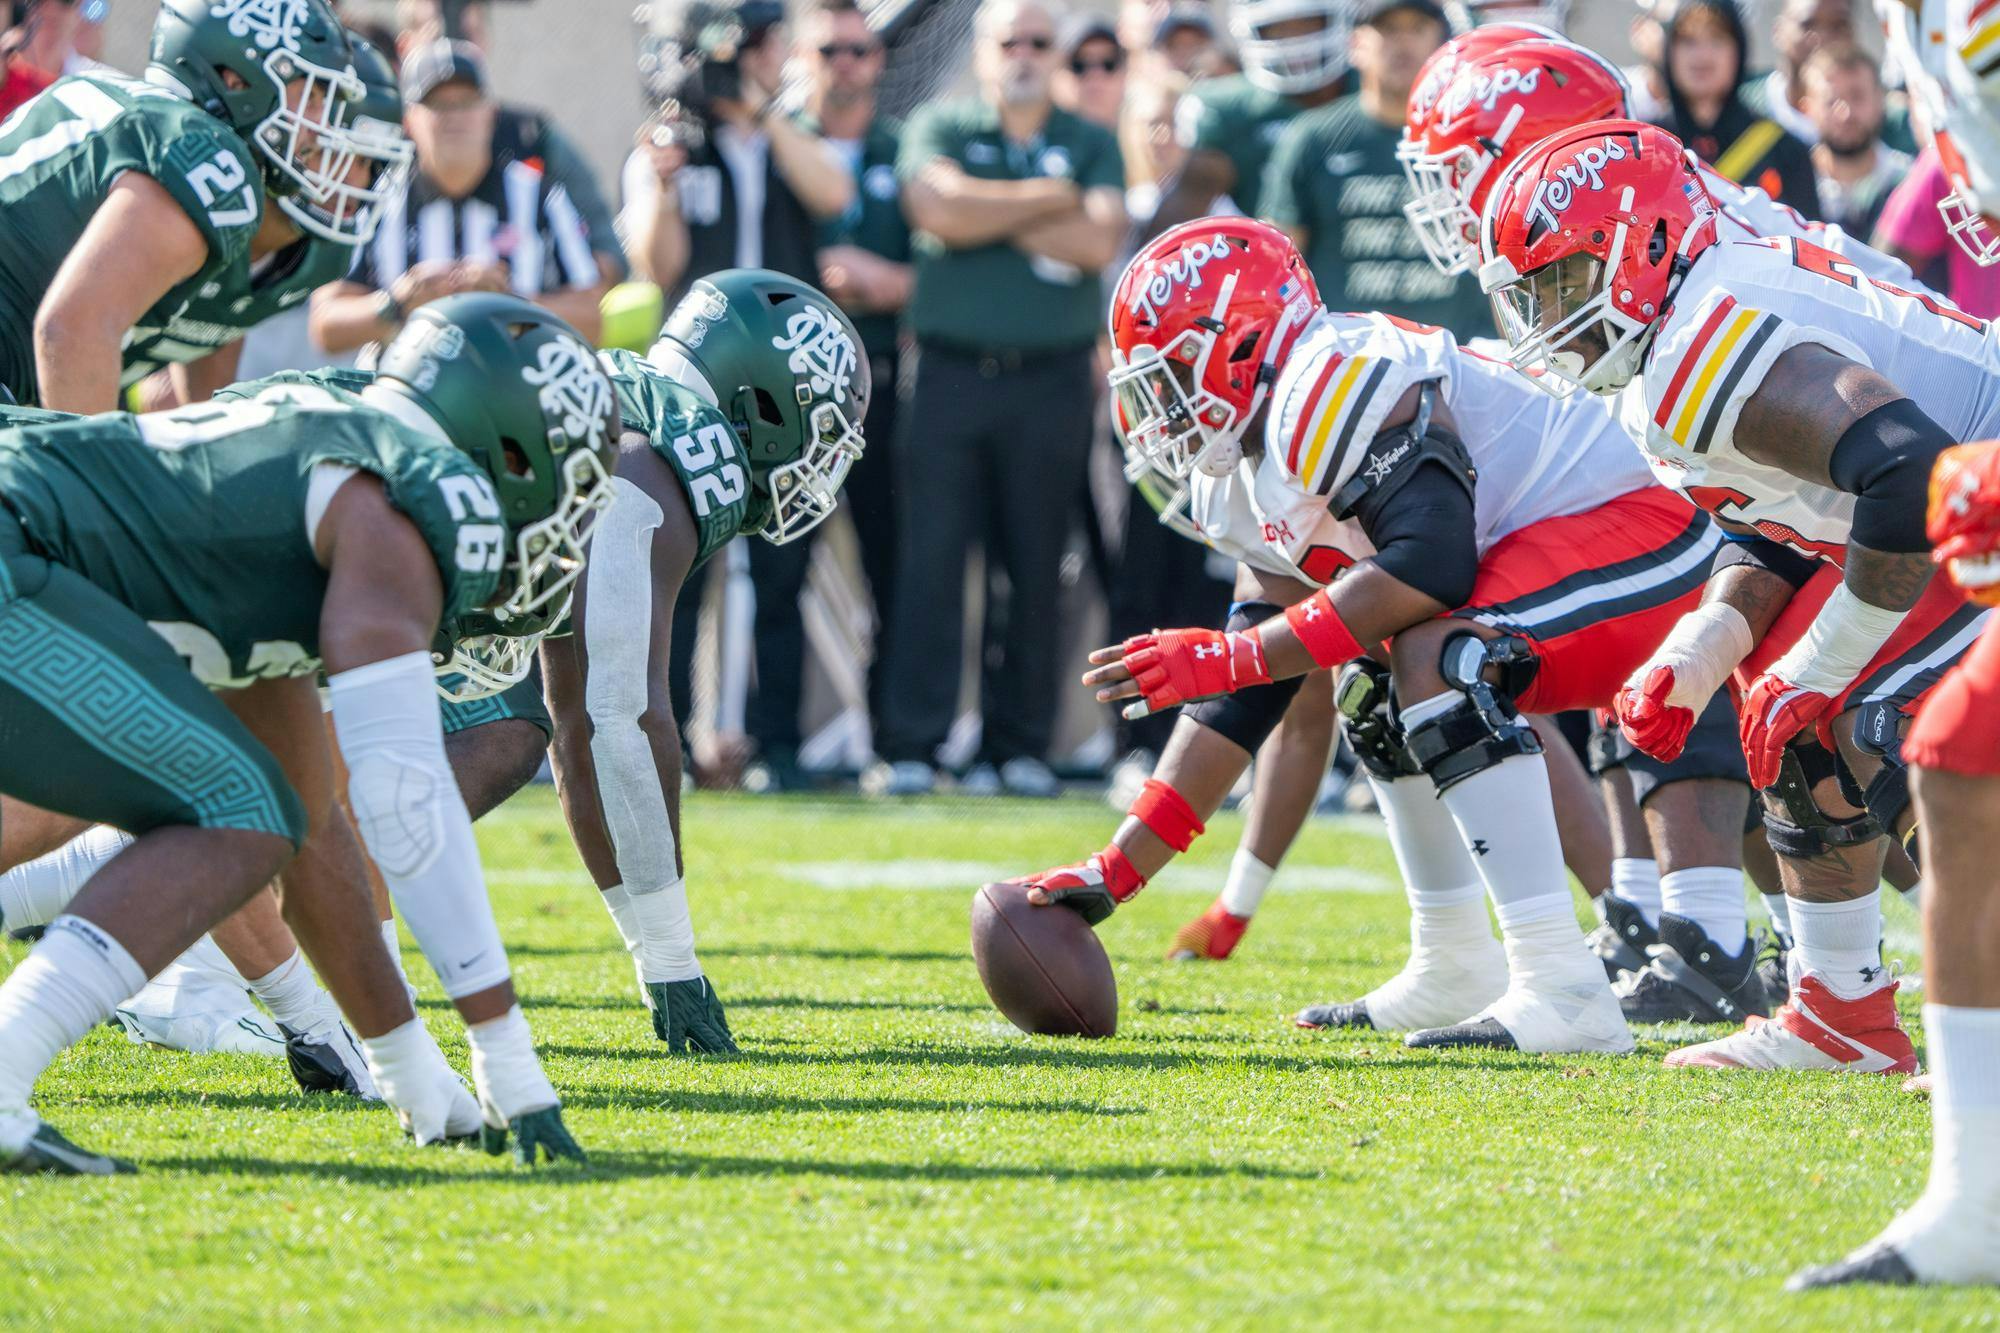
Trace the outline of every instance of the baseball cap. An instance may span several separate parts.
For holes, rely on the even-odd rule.
[[[1356,20],[1357,24],[1372,25],[1393,12],[1404,10],[1414,11],[1435,21],[1449,30],[1451,23],[1443,7],[1434,0],[1371,0],[1360,5]]]
[[[1151,37],[1151,44],[1156,47],[1163,45],[1176,33],[1185,30],[1195,30],[1212,39],[1216,37],[1217,31],[1213,18],[1205,7],[1194,5],[1178,4],[1170,7],[1156,27]]]
[[[489,72],[485,59],[477,47],[463,40],[438,40],[415,51],[404,61],[400,76],[401,92],[405,103],[421,103],[430,93],[450,82],[469,82],[481,95],[490,92]]]
[[[1118,39],[1114,26],[1104,17],[1094,14],[1079,14],[1073,16],[1062,25],[1057,47],[1066,58],[1072,58],[1085,43],[1092,40],[1107,40],[1117,45]]]

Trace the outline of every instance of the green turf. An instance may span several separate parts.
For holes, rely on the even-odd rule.
[[[1401,964],[1407,920],[1385,845],[1364,827],[1316,825],[1295,856],[1319,890],[1275,893],[1235,962],[1195,967],[1158,961],[1172,928],[1206,904],[1240,826],[1221,818],[1195,858],[1211,875],[1162,884],[1103,927],[1124,996],[1120,1036],[1096,1043],[1018,1036],[988,1009],[967,955],[968,882],[954,890],[862,888],[872,872],[906,886],[991,864],[1024,873],[1097,847],[1111,822],[1100,805],[940,801],[895,812],[862,803],[696,799],[685,822],[701,950],[745,1048],[741,1058],[668,1059],[653,1039],[610,925],[575,863],[550,797],[534,792],[481,827],[493,886],[534,1026],[591,1167],[528,1172],[469,1151],[404,1147],[384,1110],[295,1095],[278,1064],[144,1051],[105,1030],[59,1061],[41,1086],[41,1110],[82,1144],[135,1159],[144,1175],[111,1181],[5,1179],[0,1244],[0,1319],[76,1328],[243,1327],[296,1318],[335,1328],[570,1323],[630,1327],[1071,1326],[1534,1327],[1992,1327],[2000,1294],[1932,1291],[1785,1296],[1783,1277],[1863,1241],[1918,1189],[1928,1156],[1927,1110],[1885,1078],[1727,1075],[1663,1070],[1659,1033],[1633,1059],[1410,1054],[1390,1038],[1302,1033],[1282,1020],[1303,1001],[1354,996]],[[425,1014],[455,1060],[464,1050],[432,984]]]

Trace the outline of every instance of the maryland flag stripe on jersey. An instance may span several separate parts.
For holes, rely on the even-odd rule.
[[[1386,375],[1389,364],[1380,357],[1331,355],[1311,386],[1299,416],[1286,454],[1285,470],[1306,489],[1321,496],[1327,494],[1338,471],[1337,460],[1343,455],[1375,392]]]
[[[1960,52],[1969,68],[1979,77],[1984,78],[2000,67],[2000,0],[1979,0],[1967,15],[1965,38],[1960,47]]]
[[[1682,447],[1701,454],[1709,448],[1720,411],[1759,350],[1777,330],[1781,321],[1766,313],[1738,305],[1733,297],[1725,297],[1702,325],[1681,360],[1654,415],[1654,424]]]

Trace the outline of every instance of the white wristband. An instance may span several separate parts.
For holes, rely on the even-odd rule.
[[[1838,695],[1857,679],[1909,613],[1877,607],[1858,598],[1844,582],[1835,588],[1803,636],[1768,669],[1768,673],[1798,688],[1824,695]]]
[[[1670,705],[1686,707],[1699,714],[1716,691],[1754,647],[1754,638],[1746,619],[1736,607],[1725,602],[1710,602],[1683,616],[1652,656],[1637,669],[1626,684],[1637,691],[1653,670],[1664,665],[1674,671],[1674,685],[1666,700]]]

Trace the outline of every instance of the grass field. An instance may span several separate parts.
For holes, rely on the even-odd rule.
[[[342,1329],[574,1323],[610,1327],[1300,1326],[1994,1327],[2000,1294],[1924,1291],[1785,1296],[1783,1277],[1862,1241],[1919,1188],[1928,1154],[1927,1110],[1884,1079],[1707,1075],[1659,1067],[1670,1034],[1644,1033],[1636,1059],[1409,1053],[1391,1038],[1301,1033],[1282,1019],[1305,1001],[1358,994],[1402,963],[1407,917],[1386,846],[1365,824],[1316,823],[1235,962],[1191,967],[1158,960],[1170,931],[1212,895],[1240,825],[1220,818],[1194,858],[1102,928],[1122,987],[1121,1034],[1095,1044],[1018,1035],[989,1010],[967,954],[967,899],[981,879],[1042,868],[1100,845],[1110,822],[1101,804],[940,801],[893,811],[857,802],[697,798],[686,819],[701,952],[745,1048],[740,1058],[668,1059],[653,1040],[610,925],[575,862],[551,798],[538,789],[481,825],[489,873],[531,1018],[590,1167],[529,1172],[470,1151],[406,1148],[379,1107],[296,1096],[281,1066],[244,1057],[189,1057],[139,1049],[103,1030],[58,1062],[41,1086],[42,1113],[86,1145],[135,1159],[144,1175],[111,1181],[7,1179],[0,1237],[0,1322],[81,1328],[246,1327],[295,1318]],[[425,1015],[462,1064],[455,1023],[429,983]]]

